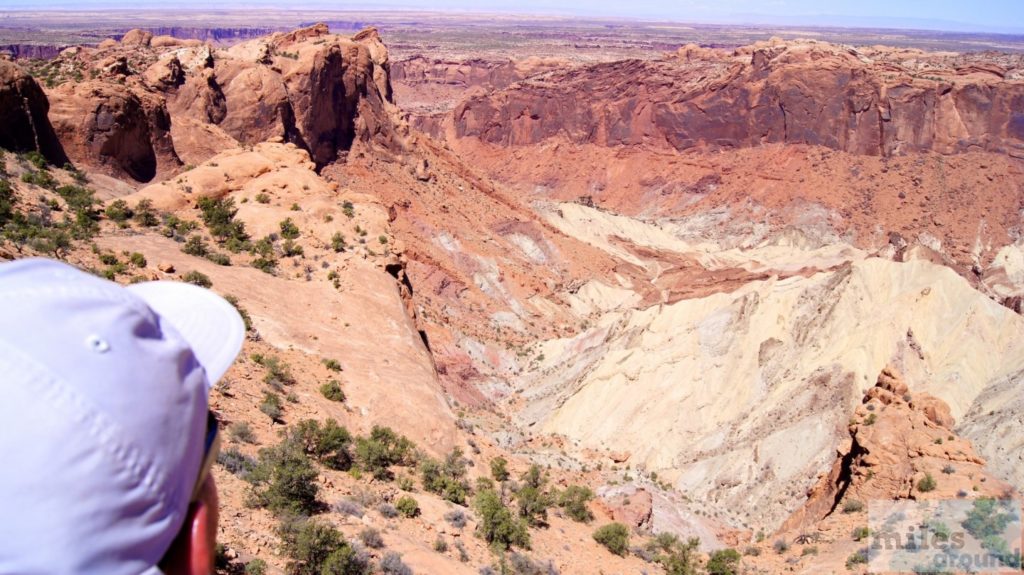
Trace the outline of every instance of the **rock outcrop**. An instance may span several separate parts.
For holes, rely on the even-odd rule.
[[[49,103],[43,91],[34,79],[13,63],[0,60],[0,148],[17,151],[40,151],[52,164],[61,165],[68,160],[48,119]]]
[[[170,135],[171,121],[164,98],[143,88],[139,82],[121,84],[109,81],[94,80],[81,83],[66,83],[50,91],[51,110],[50,118],[61,141],[75,162],[93,166],[119,176],[126,176],[138,182],[147,182],[171,172],[181,166]]]
[[[740,148],[775,142],[820,145],[857,154],[890,156],[915,151],[933,151],[945,154],[981,149],[1024,157],[1024,82],[985,72],[977,72],[971,63],[915,54],[918,60],[884,51],[864,53],[839,46],[809,41],[788,43],[768,42],[740,49],[725,58],[712,51],[693,51],[657,61],[626,60],[537,77],[495,94],[477,95],[458,106],[452,113],[455,136],[476,138],[498,145],[526,145],[557,137],[573,142],[613,146],[643,145],[681,150],[696,147]]]
[[[66,83],[50,91],[53,121],[72,158],[119,176],[127,176],[141,183],[161,178],[181,166],[180,156],[188,157],[189,163],[201,162],[221,150],[275,139],[296,144],[310,153],[318,169],[345,156],[354,145],[373,145],[381,151],[402,154],[408,130],[391,98],[388,53],[376,30],[369,29],[349,39],[331,35],[323,24],[238,44],[225,51],[189,42],[173,42],[138,29],[127,34],[120,41],[68,55],[74,65],[88,69],[91,80],[79,83]]]
[[[559,70],[568,67],[568,63],[562,60],[553,59],[531,58],[520,60],[505,60],[499,61],[479,59],[473,59],[461,61],[438,59],[418,55],[393,63],[392,68],[392,81],[409,85],[426,84],[438,84],[463,88],[479,87],[488,90],[498,90],[542,72]]]
[[[879,376],[876,385],[868,390],[850,422],[849,437],[839,449],[833,467],[810,491],[807,504],[787,521],[782,530],[792,530],[820,521],[851,501],[866,502],[876,500],[925,499],[948,499],[985,496],[1003,498],[1016,493],[1013,487],[990,474],[986,469],[986,461],[976,454],[970,441],[958,437],[953,430],[949,407],[942,400],[923,392],[912,392],[894,367],[886,367]],[[921,482],[930,475],[936,485],[930,489],[920,489]]]

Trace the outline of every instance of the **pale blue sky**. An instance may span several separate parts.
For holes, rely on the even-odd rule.
[[[326,10],[407,9],[490,11],[521,13],[570,14],[583,16],[626,17],[696,22],[790,24],[810,25],[886,26],[933,29],[1024,32],[1024,0],[673,0],[365,0],[353,2],[321,0],[289,1],[285,0],[220,0],[214,3],[217,8],[257,8]],[[136,9],[173,7],[208,9],[212,7],[208,0],[180,0],[169,4],[164,0],[0,0],[0,10],[77,9],[121,8]]]

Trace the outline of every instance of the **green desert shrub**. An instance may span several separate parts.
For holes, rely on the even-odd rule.
[[[294,518],[282,522],[278,530],[282,545],[282,553],[289,558],[288,571],[289,575],[364,575],[372,572],[367,555],[356,550],[337,529],[326,523],[314,519]]]
[[[507,460],[502,457],[496,457],[490,461],[490,465],[491,475],[496,481],[501,482],[508,480],[510,476],[507,466]]]
[[[929,473],[927,473],[924,478],[923,478],[918,482],[917,487],[918,491],[922,492],[922,493],[934,491],[937,487],[937,483],[933,476]]]
[[[578,522],[588,523],[595,518],[587,505],[594,497],[594,492],[586,486],[570,485],[558,495],[558,504],[565,512],[569,517]]]
[[[275,446],[259,450],[257,465],[245,478],[251,485],[249,501],[253,505],[266,508],[278,515],[310,515],[318,510],[317,496],[319,491],[317,483],[318,473],[315,466],[300,444],[287,437]]]
[[[461,449],[456,447],[448,454],[443,462],[430,458],[425,458],[420,465],[421,476],[424,489],[429,492],[437,494],[448,501],[464,506],[471,487],[466,479],[466,460]]]
[[[530,543],[526,522],[515,517],[511,511],[503,504],[497,492],[489,489],[478,491],[474,504],[479,520],[477,535],[498,549],[505,550],[513,546],[529,549]]]
[[[741,555],[734,549],[729,548],[715,551],[710,554],[706,568],[709,575],[736,575],[738,572]]]
[[[286,433],[288,439],[297,443],[301,446],[304,452],[330,468],[338,470],[346,470],[351,466],[352,458],[350,451],[352,436],[346,428],[340,425],[333,419],[328,419],[322,424],[318,421],[310,419],[301,421],[290,427]]]
[[[189,236],[182,246],[181,251],[186,254],[198,257],[205,257],[210,253],[209,248],[202,236],[197,234]]]
[[[374,426],[368,437],[359,437],[356,441],[355,454],[357,462],[362,470],[371,473],[377,480],[389,480],[393,477],[389,467],[395,465],[407,465],[413,462],[414,444],[406,438],[398,434],[388,427]]]
[[[288,240],[296,240],[300,235],[300,231],[296,224],[292,220],[291,218],[287,218],[280,222],[279,226],[281,238]]]
[[[320,386],[320,391],[323,396],[329,400],[339,402],[345,402],[346,397],[339,381],[332,379]]]
[[[409,518],[415,517],[420,514],[420,509],[417,501],[412,497],[407,495],[399,498],[395,503],[395,508],[402,516]]]
[[[117,199],[108,205],[104,211],[106,217],[115,222],[120,223],[125,223],[135,214],[123,199]]]
[[[280,396],[274,393],[267,391],[264,395],[263,399],[259,407],[260,411],[269,417],[273,421],[279,421],[283,414],[283,405]]]
[[[861,501],[852,499],[844,502],[842,509],[842,513],[855,513],[860,512],[864,510],[864,505]]]
[[[242,241],[249,239],[243,222],[235,220],[237,209],[232,198],[218,199],[203,197],[198,200],[198,205],[201,212],[201,219],[214,237],[222,241],[232,238]]]
[[[629,548],[629,531],[628,527],[621,523],[613,522],[597,529],[593,534],[593,539],[610,551],[616,555],[625,556]]]
[[[182,281],[205,288],[209,288],[212,287],[212,280],[206,275],[201,272],[193,270],[186,273],[182,276]]]

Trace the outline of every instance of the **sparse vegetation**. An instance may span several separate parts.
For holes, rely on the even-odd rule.
[[[842,512],[847,514],[860,512],[864,510],[864,504],[858,500],[851,499],[845,501],[842,508]]]
[[[868,563],[868,555],[867,551],[862,549],[855,552],[848,557],[846,563],[846,568],[849,570],[853,570],[856,566]]]
[[[545,490],[547,479],[538,465],[532,465],[529,469],[521,478],[521,486],[516,492],[519,516],[525,519],[530,526],[542,526],[547,524],[547,509],[554,504],[554,498]]]
[[[455,509],[448,512],[443,516],[447,523],[453,527],[460,529],[464,528],[467,522],[466,513],[460,509]]]
[[[108,205],[104,211],[106,217],[115,222],[121,224],[125,224],[134,214],[133,212],[126,202],[122,199],[118,199]]]
[[[401,557],[398,553],[389,551],[380,559],[380,569],[383,574],[388,575],[413,575],[413,571],[402,561]]]
[[[259,407],[260,411],[269,417],[273,421],[277,421],[283,416],[283,408],[280,396],[271,392],[265,392],[263,399]]]
[[[327,369],[331,371],[338,372],[342,371],[342,366],[337,360],[325,358],[321,361]]]
[[[331,237],[331,246],[334,251],[338,253],[346,251],[347,246],[343,233],[337,232]]]
[[[414,446],[412,442],[396,433],[388,427],[374,426],[369,437],[361,437],[356,440],[356,459],[361,469],[372,474],[377,480],[388,480],[393,477],[389,466],[398,465],[409,465],[412,461]]]
[[[374,549],[379,549],[384,547],[384,542],[379,530],[368,526],[359,533],[359,539],[366,547]]]
[[[277,446],[260,449],[256,467],[245,478],[252,486],[249,500],[250,504],[266,508],[278,515],[310,515],[318,509],[317,497],[319,490],[317,483],[318,473],[313,463],[298,443],[285,436]]]
[[[146,227],[156,227],[160,222],[152,205],[152,201],[148,199],[141,199],[136,205],[133,211],[133,219],[139,226]]]
[[[339,382],[332,379],[320,386],[320,391],[323,396],[329,400],[339,402],[344,402],[346,398],[345,394]]]
[[[390,519],[397,517],[400,514],[396,507],[388,503],[381,503],[377,508],[378,513],[379,513],[384,517]]]
[[[328,419],[322,424],[317,420],[306,419],[297,423],[287,431],[286,437],[300,446],[304,452],[330,468],[338,470],[346,470],[351,466],[352,458],[350,451],[352,436],[346,428],[340,425],[333,419]]]
[[[665,569],[667,575],[699,575],[700,560],[697,552],[701,543],[698,538],[690,538],[684,543],[675,534],[667,533],[660,533],[646,545],[646,552],[652,556],[652,560],[659,562]]]
[[[588,502],[594,498],[594,494],[592,490],[584,486],[575,485],[571,485],[561,492],[558,498],[558,505],[565,510],[566,514],[575,521],[580,522],[587,523],[594,519],[594,517],[588,506]]]
[[[217,457],[217,463],[223,466],[230,473],[244,477],[256,467],[257,463],[255,459],[244,454],[235,447],[231,447],[219,453]]]
[[[300,231],[296,224],[292,220],[291,218],[287,218],[280,222],[279,225],[281,238],[288,240],[296,240],[300,235]]]
[[[395,504],[395,509],[403,516],[407,518],[413,518],[420,514],[420,509],[417,501],[412,497],[407,495],[399,498]]]
[[[209,277],[201,272],[193,270],[186,273],[182,276],[182,281],[205,288],[210,288],[213,284]]]
[[[291,372],[291,368],[287,363],[275,356],[266,356],[256,362],[263,366],[266,370],[263,382],[275,390],[279,390],[286,386],[294,385],[297,382]]]
[[[512,513],[502,502],[498,493],[490,489],[484,489],[477,493],[474,504],[479,520],[477,535],[500,550],[505,550],[512,546],[529,549],[530,539],[525,521],[515,518]]]
[[[934,491],[937,487],[937,483],[933,476],[928,472],[917,484],[918,491],[924,493]]]
[[[278,532],[282,542],[282,552],[289,558],[288,571],[291,575],[322,575],[326,574],[361,575],[372,573],[366,553],[359,553],[351,544],[347,542],[339,531],[329,524],[313,519],[293,519],[282,522]]]
[[[267,571],[267,566],[266,562],[258,558],[256,558],[245,564],[245,575],[265,575]]]
[[[426,491],[437,494],[449,501],[461,505],[465,504],[470,490],[469,484],[466,480],[466,461],[460,448],[454,448],[446,457],[443,462],[430,458],[425,458],[420,465],[423,486]]]
[[[239,421],[239,422],[232,424],[229,429],[230,437],[235,441],[243,443],[253,444],[256,442],[254,434],[249,423],[245,421]]]
[[[499,456],[491,460],[490,464],[491,474],[494,479],[499,482],[503,482],[509,479],[510,474],[507,468],[507,460],[504,458]]]
[[[706,568],[709,575],[737,575],[741,556],[735,549],[728,548],[715,551],[710,554]]]
[[[189,236],[183,245],[181,251],[186,254],[198,257],[206,257],[209,253],[209,247],[199,234]]]
[[[854,541],[861,541],[867,538],[870,534],[870,529],[865,526],[861,526],[853,529],[852,537]]]
[[[616,555],[625,556],[629,548],[629,531],[628,527],[621,523],[613,522],[597,529],[593,534],[594,540]]]
[[[240,241],[249,239],[243,222],[235,220],[237,212],[233,198],[217,199],[203,197],[198,200],[198,206],[201,211],[201,218],[213,237],[222,242],[230,238]]]

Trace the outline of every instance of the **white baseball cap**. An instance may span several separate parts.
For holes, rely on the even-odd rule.
[[[0,526],[0,573],[99,573],[115,575],[154,572],[182,526],[204,458],[209,389],[228,370],[241,348],[245,333],[244,323],[233,306],[212,292],[190,284],[160,281],[123,287],[55,261],[32,259],[0,264],[0,441],[0,508],[5,516]]]

